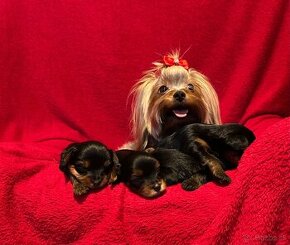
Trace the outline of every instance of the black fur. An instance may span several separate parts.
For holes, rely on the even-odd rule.
[[[182,183],[182,188],[186,190],[192,190],[197,189],[201,185],[205,183],[209,180],[208,178],[207,171],[206,167],[201,164],[199,160],[196,156],[190,156],[179,151],[175,149],[170,149],[158,148],[154,150],[149,153],[160,162],[160,176],[166,181],[167,185],[171,185],[179,183]]]
[[[231,124],[217,125],[201,124],[197,123],[185,126],[174,133],[160,140],[155,147],[169,148],[176,149],[195,158],[203,165],[207,166],[209,171],[212,176],[218,183],[225,184],[229,183],[230,181],[229,177],[224,172],[224,170],[235,168],[238,161],[246,148],[254,141],[255,137],[252,131],[240,124],[233,123]]]
[[[222,158],[222,160],[227,161],[225,152],[230,151],[234,151],[241,156],[243,152],[255,139],[253,132],[244,126],[240,124],[235,123],[231,123],[222,125],[215,125],[194,123],[183,127],[179,130],[172,134],[162,139],[158,142],[156,146],[159,147],[170,148],[177,149],[187,154],[192,154],[192,143],[196,138],[200,138],[204,140],[210,147],[212,152],[218,157]],[[232,166],[226,165],[225,168],[229,169]]]

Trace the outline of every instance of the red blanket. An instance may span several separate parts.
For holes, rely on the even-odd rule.
[[[290,119],[290,115],[289,34],[290,10],[289,1],[278,0],[254,1],[154,1],[150,2],[118,1],[39,1],[35,0],[17,1],[2,0],[0,4],[0,230],[0,244],[177,244],[272,243],[289,244],[289,185]],[[126,108],[126,101],[130,89],[143,71],[150,68],[150,63],[173,48],[180,47],[182,52],[191,46],[185,57],[190,65],[208,76],[220,97],[223,122],[240,122],[253,129],[257,136],[256,141],[247,149],[236,170],[228,171],[233,181],[228,187],[220,187],[211,182],[192,192],[184,192],[179,185],[168,188],[165,196],[152,200],[144,199],[130,192],[123,184],[94,193],[80,199],[74,198],[71,184],[58,169],[60,151],[70,142],[88,140],[99,140],[114,149],[130,139],[130,99]]]

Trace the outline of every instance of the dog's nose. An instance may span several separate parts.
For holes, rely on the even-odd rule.
[[[157,183],[157,184],[154,185],[153,188],[156,192],[159,192],[161,189],[161,185]]]
[[[175,92],[173,96],[177,101],[181,102],[185,99],[186,95],[183,91],[179,91]]]

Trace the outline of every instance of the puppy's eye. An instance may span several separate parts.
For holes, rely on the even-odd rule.
[[[187,88],[192,91],[194,90],[194,88],[193,84],[189,84],[188,83]]]
[[[83,175],[87,174],[87,169],[81,165],[75,165],[75,169],[78,173]]]
[[[164,85],[163,85],[159,88],[158,92],[161,94],[164,94],[168,89],[168,87]]]

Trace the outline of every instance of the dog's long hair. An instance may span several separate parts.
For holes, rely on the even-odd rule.
[[[132,111],[131,120],[133,141],[123,146],[122,148],[126,148],[138,150],[142,150],[147,146],[149,137],[153,137],[157,141],[160,136],[162,120],[159,109],[160,108],[152,106],[152,100],[154,100],[154,95],[153,93],[156,88],[163,81],[173,77],[175,81],[171,81],[175,85],[185,77],[187,77],[190,81],[197,89],[203,105],[203,116],[200,123],[217,124],[221,123],[218,97],[214,89],[208,80],[206,76],[191,68],[187,69],[179,65],[167,66],[163,63],[159,62],[153,62],[154,67],[150,70],[146,71],[143,76],[133,87],[130,94],[132,97]],[[167,55],[175,60],[181,59],[179,51],[175,51]]]

